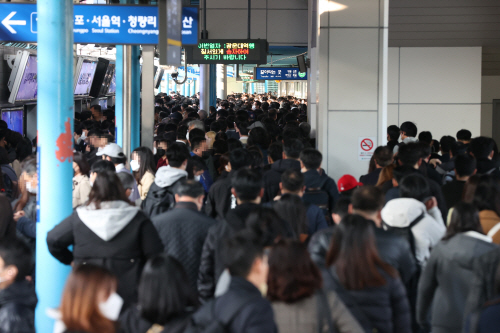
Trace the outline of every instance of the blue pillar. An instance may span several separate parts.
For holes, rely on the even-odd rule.
[[[265,89],[264,89],[267,94],[268,92],[268,80],[265,80]]]
[[[173,90],[177,95],[177,82],[176,84],[174,80],[173,82]]]
[[[210,79],[209,86],[209,95],[210,99],[209,106],[216,106],[217,98],[217,92],[216,88],[217,84],[217,69],[216,64],[211,64],[210,66],[210,70],[209,81]]]
[[[141,116],[140,91],[140,64],[139,60],[140,54],[140,50],[139,46],[132,46],[132,108],[131,139],[131,150],[140,147]],[[130,155],[126,157],[130,159]]]
[[[191,90],[190,94],[191,96],[195,95],[196,91],[196,78],[193,78],[192,85],[191,83],[190,89],[191,87],[190,91]]]
[[[72,185],[73,129],[74,103],[72,85],[67,82],[73,82],[73,1],[38,0],[37,4],[38,22],[37,52],[38,108],[37,126],[38,134],[38,202],[36,256],[36,290],[39,301],[36,311],[35,323],[37,332],[52,332],[54,321],[46,316],[47,308],[57,308],[60,304],[63,288],[71,267],[62,264],[49,253],[46,241],[47,232],[72,213]]]
[[[255,93],[255,83],[252,82],[250,85],[250,93],[253,94]]]
[[[116,127],[115,138],[115,142],[121,147],[123,147],[123,45],[116,45],[116,60],[115,64],[116,78],[115,108]]]

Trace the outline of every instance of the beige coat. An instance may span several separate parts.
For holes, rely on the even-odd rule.
[[[154,174],[148,171],[143,175],[143,176],[140,181],[140,184],[138,184],[138,189],[141,199],[141,200],[145,200],[147,196],[149,190],[155,179],[155,178]]]
[[[89,196],[91,189],[90,181],[88,176],[79,174],[81,175],[76,175],[73,179],[73,209],[84,204],[88,201]]]
[[[276,323],[279,332],[296,333],[318,333],[317,310],[317,300],[316,295],[292,304],[287,304],[283,302],[276,302],[272,303]],[[327,294],[333,322],[339,333],[362,333],[363,329],[339,298],[336,293],[329,291]],[[325,326],[323,331],[328,333],[326,322],[324,322]]]

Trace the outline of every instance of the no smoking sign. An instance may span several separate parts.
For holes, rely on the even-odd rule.
[[[358,140],[358,160],[361,161],[370,160],[373,154],[376,147],[376,137],[359,137]]]

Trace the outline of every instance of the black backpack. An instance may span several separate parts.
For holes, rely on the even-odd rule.
[[[390,226],[383,222],[385,229],[395,235],[402,237],[408,241],[409,242],[412,253],[416,260],[416,250],[415,241],[413,233],[411,229],[421,221],[425,216],[425,212],[424,212],[411,222],[408,226],[404,227],[396,227]]]
[[[157,190],[151,189],[150,190],[146,198],[142,203],[141,208],[150,218],[154,217],[170,210],[174,207],[175,203],[175,197],[173,191],[173,185],[169,186],[170,187],[161,188]]]
[[[236,300],[231,308],[226,311],[222,311],[219,315],[216,315],[215,304],[216,306],[216,299],[212,299],[201,307],[192,316],[189,324],[184,333],[225,333],[230,332],[230,325],[236,316],[249,301],[250,300],[242,298]]]
[[[307,205],[311,205],[312,204],[318,206],[322,211],[328,224],[332,225],[331,215],[329,209],[330,196],[327,191],[323,190],[323,186],[325,185],[327,178],[325,178],[323,183],[321,183],[319,187],[311,188],[306,188],[302,198],[304,203]]]

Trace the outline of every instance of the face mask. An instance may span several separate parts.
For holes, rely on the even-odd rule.
[[[99,309],[102,315],[108,319],[112,321],[116,321],[119,317],[120,312],[123,305],[123,299],[117,294],[116,293],[112,293],[105,302],[99,304]]]
[[[80,138],[81,140],[85,140],[87,137],[85,132],[82,132],[82,134]]]
[[[157,149],[155,146],[153,150],[154,155],[158,154],[157,153]]]
[[[252,110],[256,110],[256,106],[254,104],[252,107]]]
[[[163,157],[165,155],[166,151],[164,149],[160,148],[158,148],[157,151],[158,156]]]
[[[190,141],[189,140],[189,132],[187,132],[186,136],[186,140]]]
[[[82,137],[80,137],[76,140],[76,144],[79,145],[81,143],[82,139]]]
[[[93,181],[89,181],[91,187],[93,187]]]
[[[139,170],[140,169],[140,165],[138,161],[136,160],[131,160],[130,165],[131,168],[134,172]]]
[[[201,177],[201,175],[196,175],[198,176],[194,176],[194,178],[196,181],[200,181]]]
[[[26,182],[26,189],[29,193],[34,194],[38,193],[37,192],[37,188],[33,188],[31,184],[31,182]]]
[[[267,284],[263,284],[258,287],[260,288],[258,288],[264,298],[265,296],[266,298],[268,290],[268,286]]]

